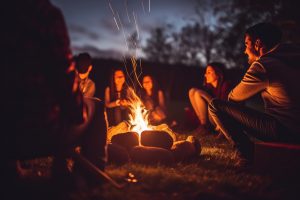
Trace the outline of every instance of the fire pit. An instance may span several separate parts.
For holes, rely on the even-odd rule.
[[[120,164],[127,160],[130,161],[146,164],[171,164],[176,160],[180,161],[200,153],[200,144],[197,139],[193,138],[194,139],[188,138],[187,140],[177,141],[176,134],[169,128],[167,124],[162,124],[155,126],[149,124],[148,113],[141,101],[130,87],[128,93],[130,114],[129,116],[130,120],[122,122],[116,126],[109,128],[108,133],[108,161],[113,163]]]

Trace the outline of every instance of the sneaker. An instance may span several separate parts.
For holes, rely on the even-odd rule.
[[[198,139],[194,136],[188,136],[186,140],[187,141],[193,144],[195,149],[195,153],[196,155],[200,154],[201,150],[201,145],[199,139]]]
[[[253,160],[250,156],[246,157],[245,155],[241,154],[242,153],[238,151],[237,150],[235,155],[237,159],[236,163],[233,165],[236,167],[243,170],[247,170],[251,168],[252,168],[253,164]]]

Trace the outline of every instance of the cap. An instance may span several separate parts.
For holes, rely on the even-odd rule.
[[[89,67],[92,63],[92,61],[91,56],[87,53],[82,53],[80,54],[76,57],[75,58],[76,65],[75,65],[78,72],[81,73],[86,73]]]

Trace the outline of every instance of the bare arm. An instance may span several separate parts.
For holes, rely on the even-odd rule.
[[[105,90],[105,105],[107,108],[111,108],[115,107],[120,106],[120,100],[112,101],[110,99],[110,89],[108,86]]]
[[[165,101],[163,92],[160,90],[158,92],[158,96],[159,106],[164,109],[166,108],[165,105]]]
[[[238,102],[243,101],[251,97],[265,89],[268,85],[268,81],[265,68],[259,63],[258,62],[254,62],[250,67],[244,76],[241,82],[229,93],[228,98],[229,100]]]

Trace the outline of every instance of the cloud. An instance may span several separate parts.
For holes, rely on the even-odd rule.
[[[101,38],[99,34],[86,29],[85,27],[75,24],[71,24],[69,27],[70,32],[74,34],[77,34],[82,35],[88,37],[88,38],[93,40],[97,40]]]
[[[115,17],[115,20],[113,16],[105,18],[103,18],[101,20],[99,24],[100,24],[100,27],[104,29],[110,33],[115,35],[120,34],[121,25],[122,25],[125,31],[132,30],[135,26],[134,21],[129,22],[127,16],[120,16],[120,21],[118,17]],[[120,22],[121,19],[121,24]]]
[[[99,58],[111,58],[119,60],[122,59],[123,55],[122,52],[112,49],[105,49],[107,50],[100,49],[94,46],[85,44],[87,45],[77,46],[72,46],[72,50],[74,54],[78,54],[84,52],[88,52],[92,57]]]
[[[109,18],[102,18],[99,24],[100,24],[100,28],[102,28],[111,33],[112,34],[116,35],[120,33],[119,32],[115,23],[113,17]]]

